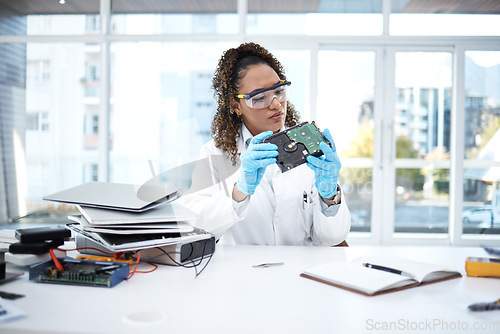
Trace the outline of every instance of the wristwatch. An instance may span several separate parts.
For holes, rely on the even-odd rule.
[[[332,199],[328,199],[322,198],[323,201],[327,204],[332,205],[336,205],[340,204],[341,200],[341,189],[339,185],[337,185],[337,193]]]

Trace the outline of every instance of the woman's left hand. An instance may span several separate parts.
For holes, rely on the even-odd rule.
[[[320,143],[320,148],[324,154],[322,157],[317,157],[310,155],[307,158],[308,163],[306,164],[315,172],[315,185],[321,197],[325,199],[329,199],[336,195],[337,195],[337,183],[341,167],[341,163],[338,157],[333,139],[328,129],[324,129],[323,133],[330,142],[332,147],[323,142]]]

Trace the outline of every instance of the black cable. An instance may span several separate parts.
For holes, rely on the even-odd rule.
[[[212,239],[206,239],[203,247],[202,254],[197,263],[192,259],[189,260],[191,265],[184,264],[177,261],[170,254],[177,254],[181,255],[181,253],[176,251],[167,252],[162,247],[155,247],[159,250],[171,260],[175,264],[172,264],[158,263],[162,265],[173,266],[179,266],[185,268],[195,268],[195,276],[197,277],[203,272],[210,262],[213,256],[213,252],[209,254],[208,259],[202,269],[198,272],[198,268],[206,257],[207,254],[205,253],[208,242]],[[194,253],[194,248],[191,243],[191,252],[188,258]]]

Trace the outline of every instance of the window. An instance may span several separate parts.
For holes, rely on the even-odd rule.
[[[237,0],[221,1],[201,1],[187,0],[180,3],[168,1],[144,2],[140,2],[137,4],[132,4],[128,1],[122,0],[114,0],[112,3],[112,14],[111,29],[114,34],[130,34],[134,35],[139,34],[181,34],[185,35],[190,34],[234,34],[238,32]]]
[[[49,129],[49,113],[47,112],[28,112],[26,115],[26,130],[32,130],[36,131],[47,132]]]
[[[25,106],[27,118],[26,129],[38,131],[26,131],[25,143],[26,157],[26,173],[32,181],[28,186],[26,211],[31,211],[47,205],[41,198],[46,195],[83,182],[81,175],[82,165],[91,161],[97,165],[98,161],[96,151],[85,152],[82,148],[89,139],[85,137],[82,131],[84,127],[83,116],[87,110],[94,110],[94,105],[84,99],[84,88],[81,84],[80,79],[85,76],[85,65],[86,45],[82,43],[26,43],[27,64],[33,64],[50,63],[48,74],[50,81],[39,82],[36,77],[27,77],[24,93]],[[88,130],[97,131],[97,120],[93,119]],[[97,139],[93,139],[93,145],[97,148]],[[42,62],[37,58],[42,56]]]
[[[198,158],[199,147],[210,139],[210,122],[216,106],[210,84],[221,52],[246,40],[264,44],[281,62],[292,85],[290,99],[304,120],[315,120],[319,127],[331,129],[342,162],[341,181],[352,215],[352,231],[349,238],[360,242],[385,243],[433,242],[476,245],[500,242],[500,158],[497,151],[500,128],[500,31],[500,3],[493,1],[447,1],[372,0],[276,1],[254,0],[175,1],[69,0],[64,3],[30,0],[21,2],[0,0],[0,153],[3,173],[0,177],[0,224],[47,207],[42,196],[91,180],[131,183],[141,183],[150,178],[150,160],[158,173]]]
[[[500,143],[500,92],[498,88],[500,64],[500,51],[470,51],[465,52],[465,95],[464,150],[464,177],[463,210],[462,217],[464,234],[486,234],[499,233],[500,227],[500,204],[498,199],[500,195],[500,169],[497,165],[500,161],[499,147]]]
[[[50,65],[50,61],[41,59],[36,59],[32,60],[27,60],[27,78],[35,82],[45,82],[50,80],[50,72],[51,74]]]
[[[375,111],[374,101],[375,75],[375,51],[339,51],[321,50],[318,56],[318,98],[316,119],[319,126],[330,130],[343,165],[341,176],[341,182],[345,196],[349,197],[349,205],[351,213],[352,231],[370,231],[372,215],[372,189]]]
[[[148,159],[159,165],[155,169],[160,172],[197,159],[201,145],[210,138],[210,121],[215,109],[215,104],[210,87],[212,76],[221,53],[230,45],[226,43],[182,43],[139,42],[135,43],[112,43],[111,50],[114,61],[112,65],[113,111],[110,116],[110,133],[113,139],[110,163],[111,169],[110,179],[114,182],[127,183],[140,183],[151,177]],[[135,71],[137,59],[141,59],[141,68]],[[210,101],[209,105],[199,106],[200,102]]]
[[[449,173],[450,131],[445,125],[451,111],[446,107],[451,104],[446,101],[447,91],[451,90],[452,80],[452,54],[448,52],[400,52],[395,53],[395,88],[398,96],[403,98],[397,100],[395,110],[393,147],[395,147],[395,205],[394,232],[418,232],[447,233],[449,218]]]
[[[98,115],[94,115],[92,116],[92,120],[91,133],[94,134],[98,134],[99,124],[99,119]]]
[[[248,0],[248,9],[247,28],[249,34],[318,35],[326,36],[331,35],[382,35],[382,0],[362,0],[348,1],[326,0],[318,2],[314,1],[297,1],[275,2],[271,3],[259,0]]]
[[[500,36],[500,18],[497,11],[493,15],[490,11],[494,8],[488,7],[488,1],[469,1],[465,0],[450,2],[440,2],[426,3],[417,1],[399,0],[391,0],[390,31],[391,35],[420,36]]]

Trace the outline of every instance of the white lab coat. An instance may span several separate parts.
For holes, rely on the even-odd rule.
[[[241,244],[278,245],[318,245],[333,246],[345,240],[350,228],[350,215],[343,192],[338,210],[334,216],[328,217],[323,214],[320,197],[314,184],[314,172],[304,164],[286,172],[282,173],[276,165],[267,166],[266,172],[255,192],[241,207],[235,206],[231,196],[234,185],[239,175],[239,158],[238,163],[231,171],[232,175],[223,180],[219,177],[221,168],[212,164],[210,173],[215,185],[195,192],[181,198],[180,201],[199,215],[197,226],[214,234],[217,240],[224,235],[224,240]],[[233,163],[211,140],[201,148],[200,159],[212,156],[225,156],[224,163],[229,166]],[[237,145],[239,154],[246,151],[242,135],[237,138]],[[272,177],[272,188],[268,181],[268,177]]]

